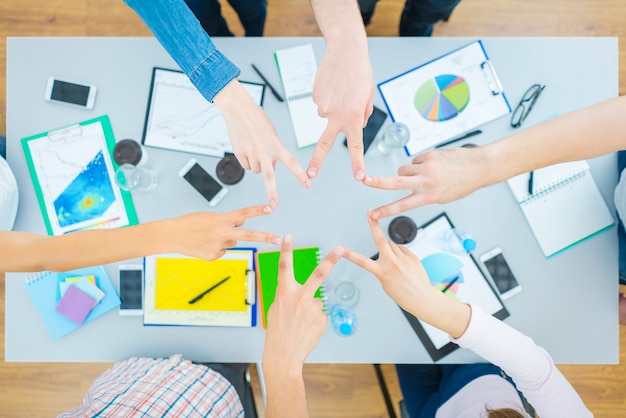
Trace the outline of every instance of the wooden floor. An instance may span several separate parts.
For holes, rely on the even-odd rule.
[[[626,94],[626,0],[463,0],[454,12],[449,22],[437,25],[433,36],[614,36],[620,38],[620,93]],[[5,36],[147,36],[151,34],[138,18],[119,0],[0,0],[0,60],[4,63],[6,55]],[[0,367],[0,417],[50,417],[76,406],[95,377],[107,368],[109,364],[27,364],[3,363]],[[311,415],[315,417],[382,417],[387,415],[372,365],[306,365],[305,372]],[[626,417],[626,326],[620,328],[620,366],[559,366],[597,417]],[[319,34],[307,0],[269,0],[266,36],[310,36]],[[368,31],[369,36],[395,36],[403,0],[381,0]],[[0,69],[0,133],[6,131],[6,68]],[[384,370],[396,405],[401,396],[392,366],[385,366]],[[4,282],[0,280],[0,349],[4,354]],[[239,36],[243,33],[231,10],[225,5],[225,14],[233,31]],[[253,383],[258,393],[258,381],[253,368]],[[256,403],[262,408],[262,401]]]

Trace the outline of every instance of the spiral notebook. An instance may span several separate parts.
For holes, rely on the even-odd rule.
[[[593,178],[586,161],[576,161],[553,165],[534,171],[533,180],[533,193],[529,194],[529,173],[525,173],[512,178],[507,181],[545,257],[551,257],[612,227],[615,222]]]
[[[278,283],[278,266],[280,254],[279,250],[270,252],[261,252],[256,254],[257,276],[257,281],[259,290],[262,316],[262,325],[265,330],[267,327],[267,314],[270,307],[274,300]],[[318,247],[304,248],[294,249],[293,254],[293,261],[295,280],[301,284],[305,283],[320,261],[320,251]],[[325,293],[324,284],[315,292],[315,297],[321,299],[325,302]]]
[[[313,100],[312,94],[317,68],[316,60],[312,44],[303,45],[279,50],[275,52],[275,58],[284,90],[298,148],[310,146],[317,143],[326,126],[326,119],[319,116],[317,106]]]
[[[86,317],[83,324],[91,321],[120,305],[120,299],[107,274],[102,266],[96,266],[69,271],[71,272],[59,273],[47,271],[35,274],[26,279],[24,286],[29,296],[53,339],[57,339],[76,329],[80,326],[55,310],[59,303],[60,295],[58,291],[59,282],[65,277],[78,276],[93,276],[97,277],[98,288],[106,295],[93,308]]]

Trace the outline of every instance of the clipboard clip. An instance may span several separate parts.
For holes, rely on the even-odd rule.
[[[246,296],[246,305],[253,305],[256,303],[255,274],[254,270],[246,269],[245,273],[247,277],[246,286],[247,293]]]
[[[73,137],[81,137],[83,129],[82,126],[77,124],[56,130],[48,132],[48,140],[51,142],[57,142],[63,140],[69,139]]]
[[[492,94],[492,95],[496,96],[503,93],[503,87],[495,70],[491,61],[488,60],[481,63],[480,67],[487,81]]]

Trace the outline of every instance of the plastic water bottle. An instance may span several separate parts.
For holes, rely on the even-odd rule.
[[[354,310],[350,307],[334,304],[331,308],[329,314],[332,326],[336,333],[342,336],[349,336],[353,334],[357,326],[356,316]]]
[[[453,229],[446,231],[443,236],[443,245],[444,249],[450,252],[459,254],[460,253],[468,253],[472,251],[476,248],[476,240],[468,233],[462,230],[454,228]]]

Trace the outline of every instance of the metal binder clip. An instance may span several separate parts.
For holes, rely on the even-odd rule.
[[[499,79],[491,61],[485,61],[480,64],[481,69],[487,80],[489,84],[489,88],[491,89],[491,93],[495,96],[501,94],[503,91],[503,87]]]
[[[66,140],[70,139],[74,137],[80,137],[82,134],[82,125],[74,125],[68,127],[59,129],[48,133],[48,137],[49,141],[54,142],[62,140]]]

